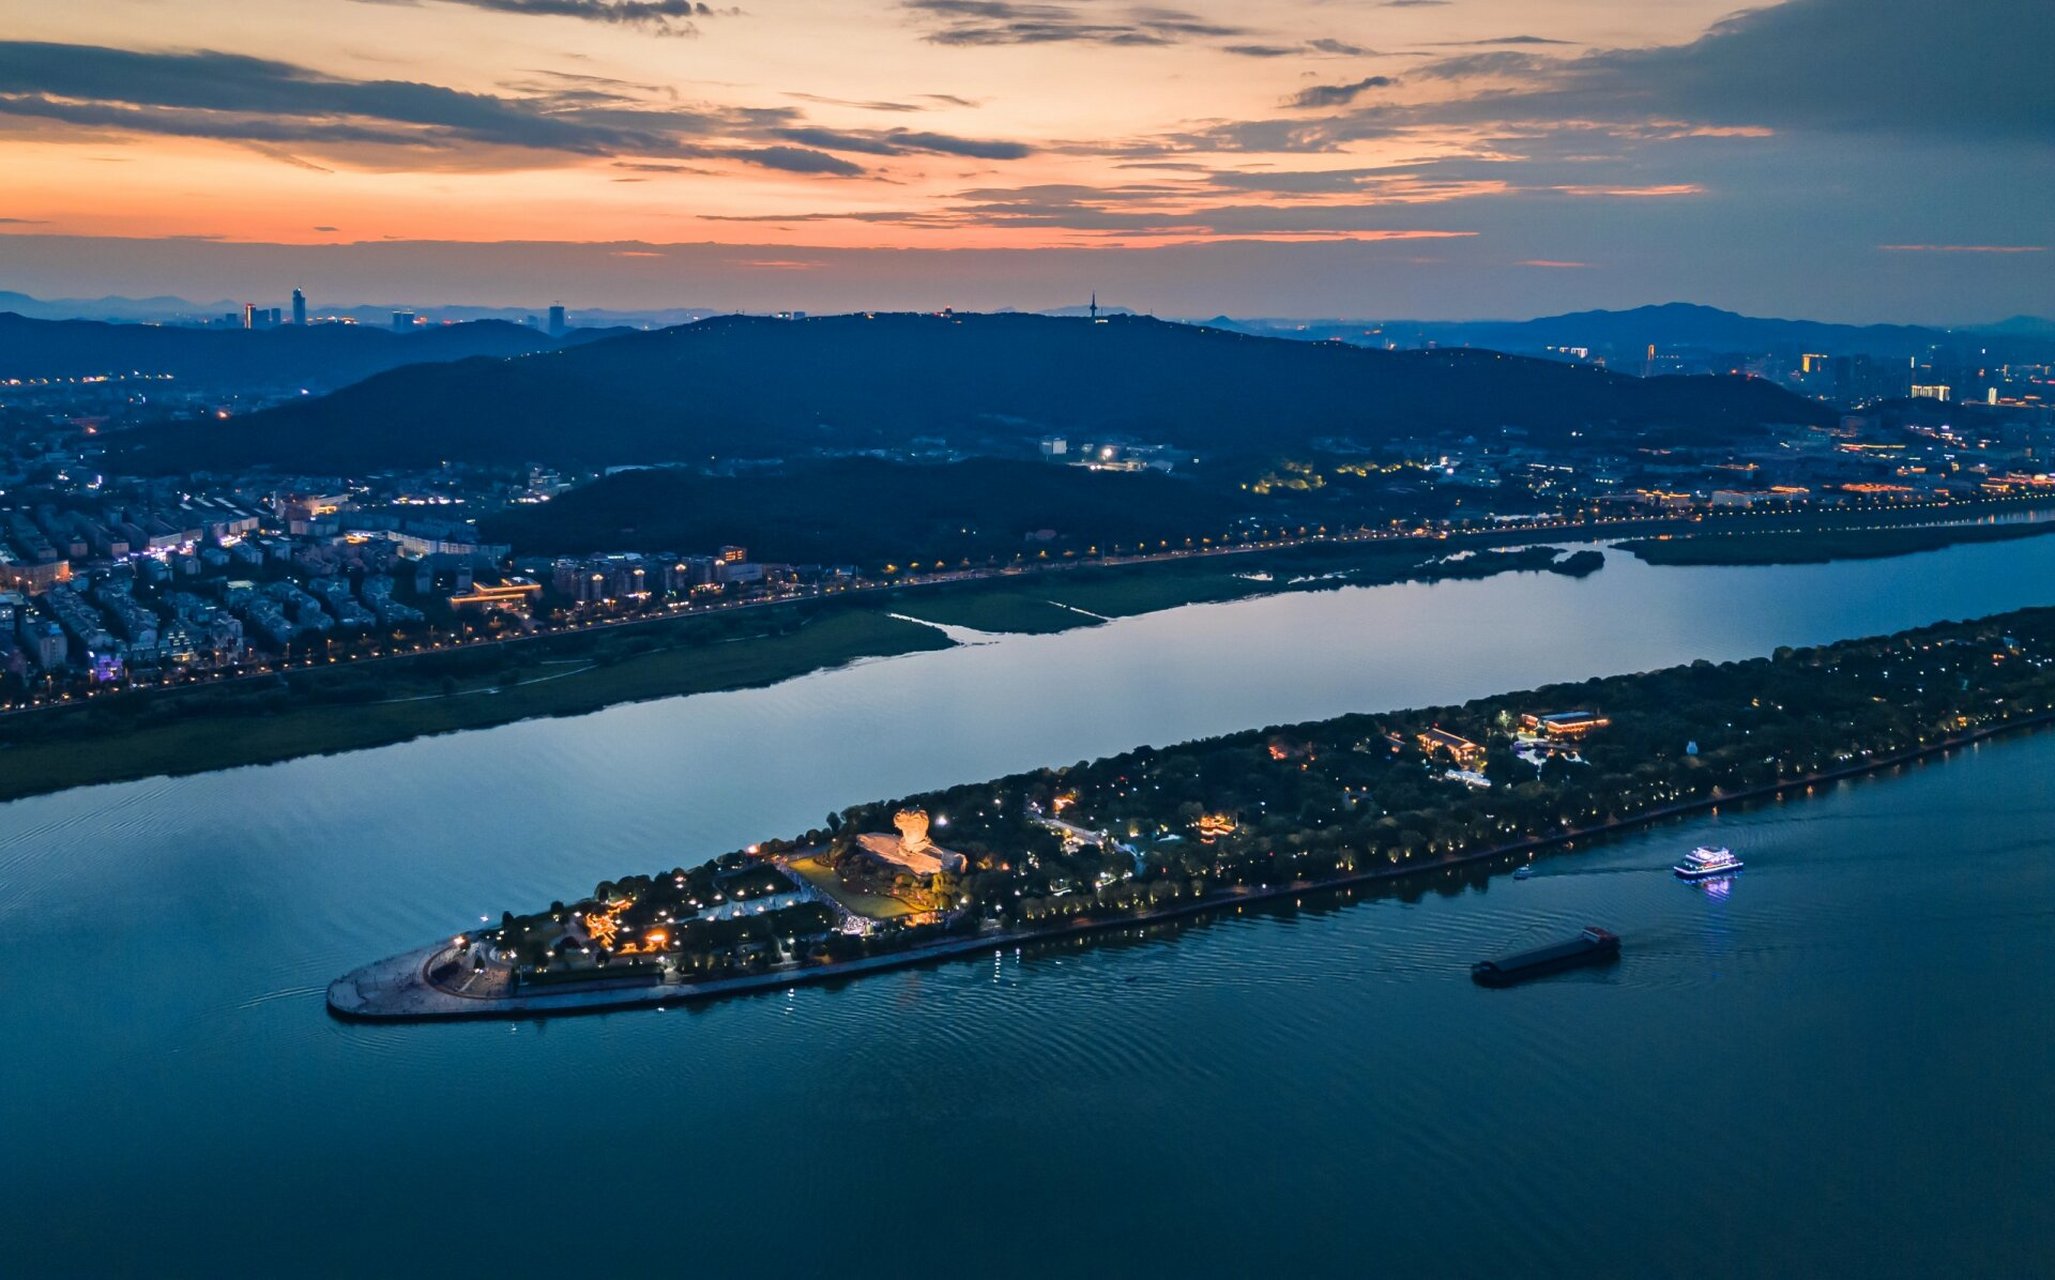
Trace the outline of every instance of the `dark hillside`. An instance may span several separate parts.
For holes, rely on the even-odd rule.
[[[1058,536],[1053,546],[1080,550],[1153,538],[1218,535],[1228,522],[1219,496],[1188,480],[1151,473],[1109,473],[1023,461],[973,460],[949,465],[917,466],[862,459],[838,459],[795,467],[787,474],[715,478],[680,469],[623,472],[568,493],[547,504],[514,508],[486,520],[487,536],[506,539],[525,551],[556,553],[603,551],[631,547],[702,551],[724,543],[744,544],[757,559],[794,563],[904,564],[917,559],[979,560],[1033,549],[1026,536],[1046,529]]]
[[[1126,316],[1106,322],[1022,315],[854,315],[794,321],[729,317],[506,361],[479,361],[397,370],[317,400],[162,438],[162,466],[230,467],[260,463],[353,470],[445,460],[603,464],[776,456],[822,447],[894,447],[926,434],[964,445],[1060,433],[1077,440],[1122,437],[1215,453],[1275,454],[1324,438],[1348,437],[1366,444],[1430,433],[1486,433],[1514,424],[1538,439],[1709,441],[1745,436],[1770,423],[1820,420],[1824,410],[1762,382],[1735,378],[1637,379],[1598,370],[1471,350],[1391,352],[1264,338]]]

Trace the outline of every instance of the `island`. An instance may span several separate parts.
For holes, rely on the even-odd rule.
[[[346,974],[328,988],[328,1008],[344,1020],[520,1018],[689,1002],[822,981],[1048,939],[1077,937],[1375,881],[1439,874],[1489,875],[1626,829],[1718,806],[1806,792],[1827,781],[1883,770],[2055,717],[2055,609],[2035,609],[1721,664],[1702,662],[1430,707],[1256,730],[848,807],[810,831],[732,851],[702,864],[620,876],[579,899],[517,914]]]

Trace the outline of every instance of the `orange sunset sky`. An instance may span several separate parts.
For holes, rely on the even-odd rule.
[[[1920,311],[1928,319],[2028,309],[2050,283],[2051,91],[2027,52],[2050,25],[2043,0],[1975,0],[1948,11],[1891,0],[1802,0],[1738,14],[1722,0],[1386,0],[1205,0],[1182,6],[995,0],[756,0],[733,7],[685,0],[96,0],[63,6],[0,0],[0,286],[83,292],[183,286],[195,263],[233,275],[234,246],[376,246],[402,242],[522,242],[546,274],[572,245],[612,245],[594,292],[626,295],[638,252],[657,276],[668,246],[705,244],[838,252],[731,256],[728,279],[776,275],[781,298],[806,271],[835,299],[875,271],[831,264],[892,250],[953,251],[968,284],[1000,250],[1143,254],[1116,274],[1146,302],[1204,303],[1205,261],[1231,262],[1223,286],[1275,264],[1259,298],[1270,311],[1336,309],[1335,270],[1386,273],[1408,301],[1430,302],[1436,279],[1472,309],[1512,311],[1552,290],[1625,303],[1726,286],[1730,302],[1820,314]],[[129,282],[96,272],[90,240],[118,237]],[[493,295],[449,254],[448,291]],[[348,253],[306,258],[341,288]]]

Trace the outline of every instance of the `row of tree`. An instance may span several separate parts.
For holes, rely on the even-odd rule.
[[[1157,748],[848,808],[806,836],[846,863],[856,833],[888,830],[898,809],[925,808],[970,866],[946,883],[951,928],[1049,923],[1082,915],[1146,913],[1238,885],[1270,885],[1438,860],[1855,767],[2055,709],[2055,610],[2042,609],[1723,664],[1693,664],[1385,715],[1353,715]],[[702,866],[604,884],[572,913],[631,896],[637,928],[702,905],[760,864],[734,852]],[[1519,716],[1573,709],[1602,710],[1611,722],[1569,751],[1515,754]],[[1445,753],[1422,750],[1419,734],[1435,727],[1483,747],[1482,779],[1456,777]],[[829,937],[826,913],[810,921],[817,956],[916,943],[934,927],[892,930],[860,943]],[[729,956],[753,933],[690,927],[688,946]],[[556,903],[551,913],[504,922],[528,930],[566,910]],[[1055,830],[1047,816],[1060,813],[1072,831]]]

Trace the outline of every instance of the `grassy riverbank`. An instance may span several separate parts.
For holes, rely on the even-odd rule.
[[[578,653],[520,655],[504,668],[484,661],[500,654],[436,655],[373,673],[310,670],[236,689],[209,689],[106,701],[50,714],[15,719],[0,730],[0,801],[89,784],[204,771],[385,745],[431,734],[493,726],[521,719],[582,714],[623,702],[765,685],[860,659],[948,647],[949,641],[933,629],[866,608],[846,608],[799,619],[776,610],[746,626],[712,626],[732,619],[695,619],[633,637],[610,636]]]
[[[1965,544],[2010,541],[2055,532],[2055,519],[2026,523],[1918,526],[1874,528],[1843,527],[1726,532],[1708,535],[1630,540],[1618,547],[1653,565],[1761,565],[1825,563],[1840,560],[1885,558]]]
[[[1148,565],[1098,566],[1000,579],[972,590],[910,595],[895,607],[896,611],[922,620],[995,632],[1052,633],[1191,604],[1220,602],[1282,592],[1490,576],[1499,572],[1545,571],[1561,552],[1555,547],[1492,548],[1486,534],[1455,540],[1407,539],[1393,542],[1328,544],[1208,556]]]
[[[66,707],[0,717],[0,801],[78,786],[382,746],[429,734],[489,727],[532,717],[581,714],[619,703],[769,684],[860,658],[947,647],[947,637],[908,618],[993,632],[1048,633],[1191,604],[1234,600],[1278,592],[1547,570],[1558,555],[1531,530],[1487,530],[1450,536],[1300,545],[1125,565],[1059,564],[1040,572],[696,615],[237,679],[194,687],[120,694]],[[1672,536],[1623,544],[1654,563],[1777,563],[1855,555],[1893,555],[1961,542],[2031,536],[2055,524],[1907,527],[1937,512],[1831,512],[1809,526],[1791,527],[1795,517],[1735,516],[1641,527]],[[1559,542],[1606,534],[1607,526],[1550,530]],[[2018,510],[2033,503],[2008,502],[1989,509]]]
[[[945,648],[952,642],[934,628],[892,614],[992,631],[1058,631],[1121,616],[1284,589],[1429,576],[1474,576],[1547,566],[1552,550],[1487,551],[1436,569],[1446,545],[1422,540],[1396,544],[1323,546],[1128,567],[1087,567],[1015,578],[907,588],[883,595],[819,599],[372,661],[312,667],[194,687],[115,695],[57,709],[0,718],[0,801],[85,785],[180,774],[382,746],[438,733],[485,728],[529,718],[583,714],[621,703],[765,685],[861,659]],[[1276,572],[1267,582],[1244,575]]]

